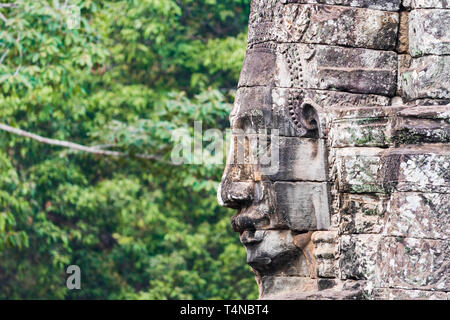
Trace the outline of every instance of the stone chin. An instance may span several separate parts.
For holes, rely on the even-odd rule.
[[[290,262],[295,261],[297,257],[301,254],[297,247],[295,246],[292,234],[290,230],[246,230],[241,233],[240,238],[247,251],[247,263],[262,276],[282,272],[290,266]]]

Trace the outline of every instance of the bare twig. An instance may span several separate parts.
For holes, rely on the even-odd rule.
[[[1,19],[6,23],[8,23],[8,21],[6,17],[0,12],[0,19]]]
[[[16,40],[16,44],[19,51],[20,61],[20,63],[13,76],[14,78],[18,74],[22,66],[22,62],[23,58],[22,50],[20,44],[21,36],[19,33],[18,36]]]
[[[9,53],[10,49],[7,49],[4,53],[0,59],[0,64],[2,64],[4,60],[8,53]]]
[[[17,4],[15,3],[9,3],[5,4],[0,4],[0,9],[3,8],[13,8],[17,7]],[[8,19],[0,12],[0,19],[4,21],[6,23],[8,23]]]
[[[0,8],[13,8],[17,7],[17,3],[8,3],[4,4],[0,4]]]
[[[29,138],[34,140],[45,144],[58,146],[75,150],[94,154],[99,155],[117,157],[128,157],[129,155],[123,152],[104,150],[97,147],[93,147],[85,146],[78,144],[66,141],[59,140],[46,138],[8,125],[0,123],[0,130],[8,132],[24,137]],[[138,154],[134,156],[140,159],[149,160],[153,160],[162,162],[163,160],[161,156],[150,155],[144,154]],[[172,164],[172,163],[165,162],[165,163]]]

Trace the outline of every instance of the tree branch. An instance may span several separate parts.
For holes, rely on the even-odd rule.
[[[105,150],[94,147],[85,146],[78,144],[66,141],[59,140],[46,138],[8,125],[0,123],[0,130],[8,132],[24,137],[40,142],[45,144],[58,146],[75,150],[83,152],[106,156],[119,157],[129,157],[129,155],[122,152]],[[145,154],[138,154],[134,156],[140,159],[149,160],[153,160],[163,162],[162,156],[149,155]]]

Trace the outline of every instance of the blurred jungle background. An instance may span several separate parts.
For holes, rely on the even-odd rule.
[[[193,132],[193,121],[203,121],[203,129],[216,128],[223,130],[229,126],[228,119],[244,54],[250,0],[77,0],[65,1],[21,0],[0,0],[0,124],[51,139],[75,143],[99,150],[119,151],[125,156],[115,157],[59,147],[2,129],[0,133],[0,299],[257,299],[257,290],[252,271],[245,263],[245,251],[230,226],[231,211],[218,207],[216,191],[223,169],[222,165],[172,165],[169,160],[172,149],[171,133],[177,128],[187,128]],[[69,291],[66,287],[66,267],[73,264],[80,266],[82,290]],[[79,8],[81,15],[79,28],[69,27],[70,5]],[[139,153],[149,155],[148,159],[138,158]]]

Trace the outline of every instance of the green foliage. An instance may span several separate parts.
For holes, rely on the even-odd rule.
[[[251,270],[245,264],[245,252],[229,225],[231,212],[217,206],[216,190],[223,166],[175,166],[168,163],[174,143],[170,137],[174,130],[182,127],[192,132],[193,121],[202,121],[204,130],[211,128],[225,129],[244,52],[249,0],[115,0],[99,1],[83,0],[69,1],[81,9],[80,29],[69,29],[67,23],[68,11],[60,1],[19,0],[14,7],[0,9],[7,21],[0,20],[0,121],[46,137],[92,146],[99,145],[128,154],[125,158],[110,158],[66,150],[0,131],[0,298],[91,299],[229,299],[256,298],[257,292]],[[71,264],[80,265],[82,272],[82,291],[68,291],[65,286],[65,268]],[[154,154],[159,160],[140,160],[135,154]]]

